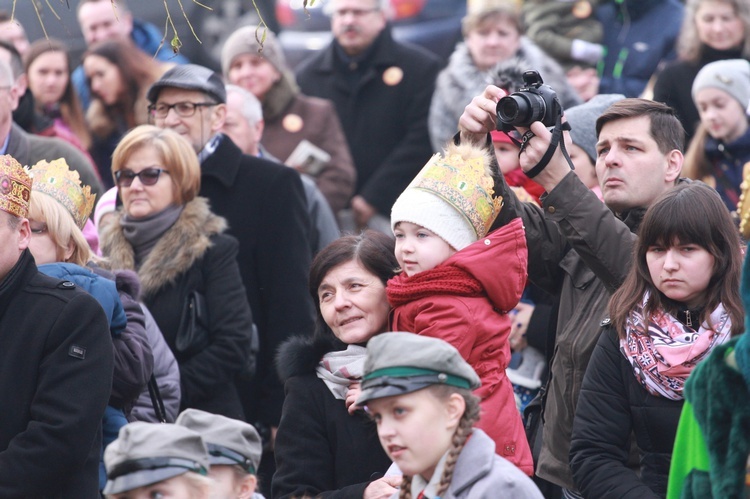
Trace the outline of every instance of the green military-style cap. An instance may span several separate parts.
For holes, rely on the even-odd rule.
[[[480,379],[472,368],[452,345],[437,338],[422,336],[412,333],[394,332],[377,335],[368,342],[363,378],[361,386],[362,392],[357,401],[357,405],[363,405],[373,399],[410,393],[434,385],[447,385],[474,390],[481,385]]]

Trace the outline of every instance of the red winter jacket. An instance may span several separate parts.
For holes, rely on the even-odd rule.
[[[475,392],[481,399],[482,414],[477,426],[486,432],[496,443],[496,452],[513,463],[528,475],[533,475],[533,461],[527,442],[522,421],[516,405],[512,386],[505,373],[511,354],[508,339],[512,322],[506,313],[516,306],[525,287],[527,274],[527,251],[524,228],[520,217],[453,255],[435,269],[437,273],[448,265],[466,272],[467,277],[481,288],[480,292],[445,291],[446,286],[422,277],[418,286],[414,281],[429,270],[409,278],[403,273],[389,281],[387,289],[389,300],[393,306],[390,323],[390,331],[405,331],[440,338],[452,344],[477,372],[483,385]],[[435,293],[429,293],[430,282],[434,283]]]

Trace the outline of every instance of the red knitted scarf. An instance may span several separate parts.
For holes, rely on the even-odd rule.
[[[388,281],[386,291],[388,302],[394,307],[402,305],[418,299],[436,295],[450,295],[470,297],[475,297],[484,295],[484,290],[480,282],[468,272],[459,268],[451,266],[441,266],[433,269],[421,272],[411,277],[407,277],[405,273],[401,273]]]

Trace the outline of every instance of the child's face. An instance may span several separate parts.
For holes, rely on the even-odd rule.
[[[520,167],[519,152],[519,147],[518,147],[511,143],[505,142],[493,142],[495,153],[498,163],[500,169],[503,174],[506,174]]]
[[[376,422],[380,442],[387,454],[405,475],[414,476],[419,474],[426,480],[430,480],[439,461],[452,445],[452,439],[464,410],[463,398],[457,394],[452,394],[448,399],[441,399],[434,395],[430,389],[423,389],[407,394],[381,398],[369,401],[367,405],[370,414]]]
[[[208,476],[214,480],[212,490],[215,497],[220,498],[245,497],[251,497],[256,488],[256,476],[248,474],[240,480],[232,465],[211,465]]]
[[[118,494],[114,494],[110,497],[114,499],[152,499],[155,497],[166,499],[172,498],[179,499],[194,497],[194,493],[187,480],[184,476],[180,475],[154,484],[138,488]]]
[[[740,137],[748,130],[748,118],[739,102],[724,91],[715,88],[707,87],[697,92],[695,99],[702,123],[712,137],[725,143],[729,143]]]
[[[572,162],[575,167],[574,173],[578,176],[584,185],[590,189],[599,185],[595,166],[591,159],[584,149],[575,144],[569,144],[568,149],[569,155]]]
[[[434,268],[446,260],[456,252],[447,242],[432,232],[418,225],[408,222],[401,222],[396,225],[394,232],[396,240],[395,247],[395,255],[400,266],[409,278],[420,272]]]

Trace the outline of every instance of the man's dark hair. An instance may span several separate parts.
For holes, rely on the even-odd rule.
[[[661,153],[666,154],[673,150],[684,151],[685,132],[683,126],[677,118],[672,108],[662,103],[645,99],[635,98],[627,98],[613,104],[596,120],[596,134],[598,138],[602,128],[608,123],[624,119],[646,116],[650,119],[649,135],[655,140]]]

